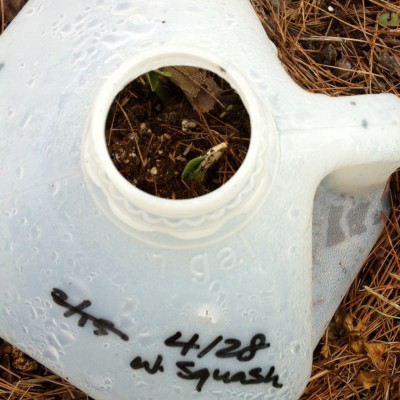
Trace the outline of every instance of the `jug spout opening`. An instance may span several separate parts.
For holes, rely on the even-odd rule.
[[[376,162],[369,164],[356,165],[342,168],[328,175],[321,183],[325,188],[330,189],[337,192],[355,196],[368,196],[374,193],[378,190],[383,191],[389,176],[392,173],[398,168],[398,161],[388,161],[386,162]]]
[[[173,53],[167,52],[154,54],[127,62],[118,68],[104,83],[95,101],[88,129],[83,140],[82,153],[83,168],[87,183],[98,206],[112,221],[130,233],[141,238],[145,236],[144,232],[166,235],[186,241],[215,235],[214,241],[225,224],[229,223],[229,229],[223,229],[231,234],[240,227],[236,222],[248,219],[242,215],[260,207],[271,188],[279,158],[276,128],[271,114],[243,73],[230,63],[223,60],[212,61],[212,56],[191,53]],[[147,72],[174,65],[181,65],[201,68],[211,71],[227,81],[240,97],[250,117],[251,132],[249,149],[242,164],[231,179],[216,190],[196,198],[181,200],[164,199],[148,194],[134,186],[123,177],[116,168],[109,155],[104,134],[106,118],[111,104],[118,92],[127,84]]]

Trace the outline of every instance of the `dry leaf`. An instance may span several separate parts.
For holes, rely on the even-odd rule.
[[[4,368],[0,368],[0,378],[6,380],[7,382],[11,382],[12,380],[12,375],[10,370],[11,368],[11,360],[10,356],[12,348],[12,346],[6,342],[1,339],[0,340],[0,365]]]
[[[353,66],[351,62],[344,57],[341,58],[335,62],[335,66],[338,68],[333,71],[336,76],[343,79],[350,77],[352,72]]]
[[[350,349],[356,354],[361,354],[365,353],[365,341],[362,339],[356,339],[350,341]]]
[[[379,368],[383,366],[382,356],[386,350],[386,348],[385,344],[381,343],[365,343],[365,348],[368,355],[371,360],[374,364],[376,366]]]
[[[336,49],[333,45],[333,44],[330,43],[322,49],[318,55],[318,61],[323,64],[328,65],[334,65],[337,59],[337,53]]]
[[[180,66],[182,67],[166,67],[162,70],[171,74],[170,80],[181,89],[188,100],[196,111],[200,113],[207,113],[213,109],[222,91],[213,78],[207,74],[205,70],[193,67]]]
[[[38,369],[39,365],[37,362],[26,355],[20,350],[12,346],[11,355],[12,366],[17,370],[25,373],[32,372]]]
[[[386,50],[382,50],[379,57],[379,63],[384,67],[389,70],[389,74],[392,76],[396,75],[400,76],[400,58],[393,55],[390,55]]]
[[[89,397],[85,394],[77,390],[67,390],[63,395],[62,400],[87,400],[88,398]]]
[[[4,6],[4,17],[5,23],[6,25],[13,20],[13,19],[27,2],[29,0],[5,0],[3,4]]]
[[[330,342],[331,341],[337,340],[340,335],[341,330],[339,326],[338,328],[334,322],[333,322],[328,326],[327,331],[327,338]]]
[[[330,351],[329,346],[326,342],[322,347],[321,352],[320,352],[322,356],[326,359],[330,357]]]
[[[346,314],[343,310],[341,310],[337,312],[332,320],[329,324],[326,333],[328,342],[329,341],[330,342],[334,341],[343,336],[345,332],[344,325],[344,321]]]
[[[364,324],[358,319],[349,313],[345,318],[344,321],[343,326],[347,333],[357,333],[365,331],[366,328]]]
[[[372,371],[367,371],[361,370],[358,375],[357,377],[360,382],[365,390],[369,390],[378,383],[378,378],[379,378],[377,373]]]

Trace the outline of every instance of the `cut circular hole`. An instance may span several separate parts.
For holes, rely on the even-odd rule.
[[[171,66],[147,72],[131,82],[120,91],[112,103],[106,120],[105,139],[112,162],[124,178],[139,189],[155,196],[170,199],[186,199],[200,196],[213,191],[228,181],[237,171],[245,159],[250,143],[250,118],[239,96],[223,78],[207,70],[184,66]]]

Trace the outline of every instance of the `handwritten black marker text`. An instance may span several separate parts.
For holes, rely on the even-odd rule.
[[[89,307],[92,303],[88,300],[84,300],[80,303],[78,305],[74,306],[67,302],[68,296],[65,292],[60,289],[54,288],[51,293],[54,302],[59,305],[68,309],[64,313],[64,317],[68,318],[75,314],[79,315],[78,326],[84,327],[88,321],[91,321],[93,325],[96,329],[94,330],[94,334],[98,336],[108,335],[109,331],[115,334],[125,341],[129,341],[129,337],[124,333],[115,327],[114,323],[106,319],[100,318],[95,317],[83,310]]]
[[[191,356],[197,353],[197,358],[201,359],[209,353],[220,359],[233,358],[244,363],[253,359],[259,351],[270,348],[270,343],[266,342],[266,338],[264,334],[260,333],[255,334],[251,339],[248,345],[242,346],[242,342],[235,338],[228,338],[224,340],[224,336],[220,335],[203,347],[198,343],[200,335],[196,333],[191,336],[189,340],[182,340],[182,333],[179,331],[164,340],[164,344],[168,347],[180,349],[179,353],[182,357]],[[218,368],[210,370],[209,368],[196,368],[195,362],[190,360],[182,360],[176,362],[177,372],[177,376],[185,380],[192,380],[197,381],[196,386],[196,390],[200,392],[206,382],[210,379],[228,384],[236,382],[242,385],[267,384],[271,384],[274,388],[279,389],[283,387],[283,384],[279,382],[279,377],[275,372],[275,366],[270,366],[268,372],[263,372],[263,369],[259,367],[234,372],[227,370],[222,371]],[[148,373],[153,375],[158,372],[164,372],[164,368],[162,364],[163,357],[159,354],[152,367],[149,361],[145,360],[138,356],[132,360],[130,364],[132,369],[143,369]]]
[[[197,380],[196,390],[200,392],[207,380],[211,377],[216,381],[221,381],[226,384],[237,382],[243,385],[260,384],[264,383],[265,384],[272,383],[273,387],[278,389],[284,387],[279,381],[279,376],[274,374],[276,368],[272,366],[267,374],[263,375],[262,368],[257,367],[249,370],[248,374],[244,371],[235,372],[227,371],[221,373],[220,369],[214,369],[211,374],[208,368],[202,368],[195,370],[195,363],[191,361],[178,361],[176,364],[180,371],[176,373],[180,378],[188,380]]]
[[[228,338],[224,340],[224,346],[215,352],[215,356],[219,358],[236,358],[238,361],[245,362],[252,360],[258,351],[269,348],[271,344],[266,342],[266,338],[264,334],[259,333],[254,335],[250,341],[249,345],[242,347],[242,344],[240,340],[233,338]],[[200,346],[197,342],[199,338],[199,334],[194,334],[187,342],[179,340],[182,336],[181,332],[178,331],[173,335],[167,338],[164,342],[166,346],[181,348],[180,355],[185,356],[191,350],[199,350]],[[211,351],[223,340],[222,334],[216,338],[197,354],[197,358],[201,358]]]
[[[277,389],[283,388],[283,384],[279,382],[279,375],[275,373],[275,366],[270,366],[264,369],[258,366],[254,368],[242,368],[238,371],[232,371],[227,368],[206,368],[197,366],[193,358],[201,359],[205,357],[216,357],[221,363],[223,359],[234,359],[242,363],[237,365],[242,365],[254,359],[259,352],[270,348],[271,344],[266,340],[266,336],[262,333],[256,333],[245,345],[238,339],[231,337],[225,338],[220,334],[209,342],[201,343],[200,334],[196,333],[184,340],[182,332],[178,331],[164,340],[164,346],[178,349],[178,354],[184,359],[176,361],[176,374],[180,379],[196,381],[196,390],[200,393],[209,379],[226,384],[237,383],[244,385],[270,384]],[[68,296],[62,289],[54,288],[51,292],[51,297],[56,304],[67,309],[63,315],[67,318],[78,315],[78,326],[84,327],[89,320],[95,329],[93,333],[98,336],[107,335],[111,332],[125,341],[129,341],[128,335],[116,328],[113,322],[103,318],[97,318],[86,311],[91,305],[91,300],[84,300],[75,306],[68,302]],[[154,361],[150,361],[137,354],[130,363],[130,367],[135,370],[142,370],[151,375],[165,372],[162,355],[158,354]]]
[[[158,372],[164,372],[164,366],[163,368],[162,363],[163,357],[160,355],[158,355],[155,362],[153,366],[151,368],[149,362],[145,360],[142,360],[142,358],[138,356],[133,359],[130,364],[131,368],[136,370],[139,369],[145,369],[145,371],[152,375],[153,375]]]

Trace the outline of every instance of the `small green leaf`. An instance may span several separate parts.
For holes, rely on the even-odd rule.
[[[160,70],[156,70],[150,71],[146,73],[146,77],[150,85],[153,92],[156,92],[159,86],[161,76],[162,77],[170,77],[173,75],[169,72],[164,72]]]
[[[168,92],[166,91],[162,85],[160,85],[160,79],[163,77],[170,77],[172,76],[170,72],[164,72],[160,70],[156,70],[150,71],[145,74],[146,78],[150,85],[152,91],[157,94],[157,95],[164,103],[168,100],[169,96]]]
[[[167,71],[162,71],[158,69],[152,71],[159,75],[165,77],[171,77],[172,75],[173,74]]]
[[[395,13],[382,13],[378,18],[378,23],[382,26],[384,26],[395,27],[399,25],[400,19],[399,15]]]
[[[185,167],[181,175],[182,180],[186,179],[190,179],[199,183],[203,183],[206,173],[211,166],[219,159],[228,146],[226,142],[223,142],[211,148],[203,155],[189,161],[189,162]]]
[[[146,73],[146,77],[150,85],[152,91],[155,92],[159,86],[159,80],[160,78],[158,74],[154,71],[151,71]]]
[[[184,180],[188,178],[192,179],[192,175],[200,165],[203,160],[204,160],[204,156],[199,156],[189,161],[182,172],[181,177],[182,180]]]
[[[201,168],[201,166],[200,166],[190,174],[189,178],[193,181],[194,181],[198,183],[203,183],[207,170]]]

